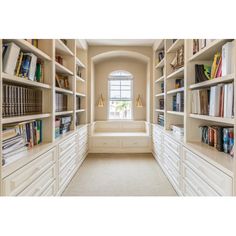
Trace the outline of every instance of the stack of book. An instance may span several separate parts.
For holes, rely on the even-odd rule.
[[[76,110],[80,110],[81,108],[81,100],[80,96],[76,96]]]
[[[160,98],[159,101],[159,109],[164,110],[164,98]]]
[[[219,84],[215,86],[210,87],[210,89],[207,89],[193,90],[191,94],[192,98],[192,114],[208,115],[216,117],[220,117],[231,118],[234,116],[234,108],[233,110],[234,105],[233,101],[234,97],[234,84],[232,83],[229,83],[225,84]]]
[[[4,72],[10,75],[14,75],[19,77],[23,77],[30,80],[39,82],[43,82],[44,80],[44,65],[43,61],[39,60],[33,53],[28,53],[21,51],[20,47],[19,47],[15,44],[11,42],[12,43],[3,44],[2,56],[3,60],[3,72]]]
[[[3,163],[1,164],[6,164],[17,158],[17,154],[18,154],[23,151],[25,151],[42,142],[42,121],[40,120],[33,120],[35,121],[30,121],[22,123],[6,125],[3,128],[2,137],[3,141],[2,146],[2,151]]]
[[[185,136],[184,135],[184,128],[183,124],[174,124],[176,125],[171,125],[171,129],[174,135],[178,136],[179,137]]]
[[[7,84],[3,84],[3,106],[2,104],[3,112],[3,117],[18,116],[42,113],[42,91],[37,89],[34,89],[18,86]]]
[[[158,115],[157,122],[160,126],[164,127],[164,114],[160,114],[160,112]]]
[[[72,123],[72,117],[70,116],[64,116],[62,117],[56,117],[55,124],[55,136],[56,138],[63,134],[64,134],[69,131],[70,131],[71,121]]]
[[[56,93],[56,112],[67,111],[67,95],[62,93]]]
[[[184,111],[184,93],[182,92],[178,92],[180,93],[175,93],[177,94],[173,96],[172,101],[172,107],[173,111],[182,112]]]
[[[202,126],[200,127],[201,131],[201,140],[202,142],[207,144],[210,146],[215,147],[218,151],[227,153],[233,156],[234,136],[234,129],[233,127],[213,126]]]

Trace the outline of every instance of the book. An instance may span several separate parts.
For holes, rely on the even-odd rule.
[[[30,62],[28,70],[28,79],[34,81],[35,77],[36,67],[37,62],[37,58],[34,54],[30,53],[25,53],[25,56],[29,56],[30,58]]]
[[[233,73],[234,63],[234,43],[232,42],[228,42],[222,46],[222,76],[224,76]]]
[[[16,66],[17,64],[18,58],[20,53],[20,49],[15,43],[11,42],[11,43],[4,44],[3,52],[2,57],[3,58],[2,63],[2,68],[3,72],[4,72],[10,75],[14,75]]]

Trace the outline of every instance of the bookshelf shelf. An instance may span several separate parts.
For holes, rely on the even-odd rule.
[[[85,68],[85,66],[78,57],[77,59],[76,57],[76,64],[80,67]]]
[[[162,76],[156,80],[155,79],[155,83],[161,82],[165,80],[163,79],[166,77]]]
[[[84,109],[80,109],[76,110],[76,113],[84,112],[86,110]]]
[[[234,125],[235,122],[233,118],[232,118],[216,117],[204,115],[193,114],[189,114],[189,117],[196,119],[204,120],[209,121],[217,122],[218,123],[229,124]]]
[[[39,58],[43,60],[50,61],[52,60],[52,58],[44,52],[41,50],[37,48],[30,43],[23,39],[13,39],[9,40],[5,40],[8,41],[13,42],[18,45],[21,49],[22,50],[26,52],[30,52],[37,56]]]
[[[2,120],[2,124],[7,124],[11,123],[22,122],[31,120],[40,119],[44,119],[50,117],[51,115],[50,113],[47,113],[43,114],[37,114],[33,115],[19,116],[11,117],[7,118],[3,118]]]
[[[86,81],[84,79],[77,75],[76,76],[76,80],[84,83]]]
[[[184,39],[177,39],[170,47],[167,51],[167,53],[177,52],[175,51],[182,46],[183,44],[184,46]]]
[[[82,93],[76,92],[76,96],[85,97],[86,97],[86,95]]]
[[[51,89],[51,86],[50,85],[38,82],[29,80],[28,79],[16,76],[7,74],[3,72],[2,75],[3,81],[5,81],[18,84],[23,84],[25,85],[37,87],[47,89]]]
[[[165,95],[165,93],[161,93],[154,95],[157,97],[161,97]]]
[[[68,75],[73,75],[73,72],[69,70],[69,69],[62,65],[57,62],[55,62],[56,70],[56,72],[61,74]]]
[[[73,111],[63,111],[59,112],[55,112],[56,117],[57,116],[61,116],[64,115],[73,114]]]
[[[72,51],[59,39],[56,39],[55,42],[56,52],[57,50],[60,54],[65,55],[72,56],[74,55]]]
[[[184,112],[171,111],[167,111],[168,114],[176,115],[180,116],[184,116]]]
[[[155,109],[156,112],[163,112],[164,114],[164,110],[162,109]]]
[[[164,57],[155,67],[156,69],[164,67],[164,63],[165,59]]]
[[[180,92],[184,92],[184,87],[182,87],[180,88],[167,91],[167,93],[168,95],[173,94]]]
[[[216,78],[206,81],[199,83],[193,84],[188,87],[191,89],[195,89],[199,88],[208,87],[221,83],[223,83],[230,82],[234,80],[234,74],[230,74],[230,75],[225,76],[217,78]]]
[[[55,87],[55,91],[68,94],[73,94],[73,91],[66,89]]]
[[[217,39],[210,43],[209,45],[202,49],[191,57],[189,59],[190,62],[196,60],[205,60],[212,59],[216,51],[220,50],[223,45],[230,40],[222,39]]]
[[[184,77],[184,67],[182,67],[178,69],[172,73],[167,76],[167,79],[171,79],[182,78]]]

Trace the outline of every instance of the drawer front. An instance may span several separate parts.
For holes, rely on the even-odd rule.
[[[93,146],[99,148],[105,148],[120,147],[120,139],[116,139],[100,138],[93,138]]]
[[[180,156],[181,154],[181,145],[172,139],[165,135],[164,137],[164,141],[165,145],[166,146],[172,150],[176,155]]]
[[[59,154],[60,156],[64,154],[66,152],[74,145],[75,145],[75,140],[76,136],[74,135],[67,140],[59,144]]]
[[[166,160],[165,155],[163,159],[164,161],[164,165],[167,170],[167,172],[169,175],[169,177],[172,181],[178,190],[180,189],[180,176],[179,174],[173,166],[171,162],[167,159]]]
[[[3,180],[3,194],[9,196],[13,196],[18,194],[34,181],[51,166],[55,163],[56,157],[56,150],[57,149],[53,148],[42,155],[30,163],[23,167],[4,179]]]
[[[180,170],[180,160],[179,156],[178,156],[169,149],[166,147],[164,147],[164,150],[165,158],[168,158],[176,170],[177,171],[179,172]]]
[[[185,147],[183,150],[183,158],[185,163],[189,166],[206,182],[213,188],[221,195],[226,196],[231,196],[233,193],[233,185],[232,178],[221,171],[197,155],[196,155],[187,149]]]
[[[51,167],[36,180],[24,190],[18,195],[20,196],[41,196],[43,193],[49,186],[54,180],[55,178],[55,165]]]
[[[54,180],[49,186],[42,194],[41,196],[55,196],[56,194],[56,183]]]
[[[85,137],[87,138],[79,139],[77,143],[78,143],[79,147],[86,145],[88,142],[88,137],[87,136]]]
[[[76,161],[77,160],[73,159],[68,164],[63,170],[63,171],[60,172],[59,177],[59,187],[61,188],[64,184],[72,175],[76,167]]]
[[[81,128],[78,132],[78,136],[81,137],[82,137],[88,134],[88,130],[87,126],[83,128]]]
[[[123,139],[122,142],[122,146],[125,148],[133,148],[148,147],[148,140],[146,139],[140,138],[136,139],[138,138],[135,138],[131,139]]]
[[[190,185],[192,186],[192,187],[199,196],[219,196],[219,194],[212,188],[199,177],[191,168],[184,164],[183,167],[183,177],[186,182]]]
[[[61,172],[70,162],[73,158],[76,158],[76,149],[74,146],[71,150],[64,154],[62,158],[59,159],[59,171]]]
[[[185,181],[183,181],[183,192],[184,196],[198,196],[198,195],[195,191],[191,186],[190,184],[189,184]]]

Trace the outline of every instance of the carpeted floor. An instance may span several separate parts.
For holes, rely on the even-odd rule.
[[[152,155],[153,154],[89,154],[76,174],[64,192],[62,196],[176,196],[176,193],[161,169]]]

